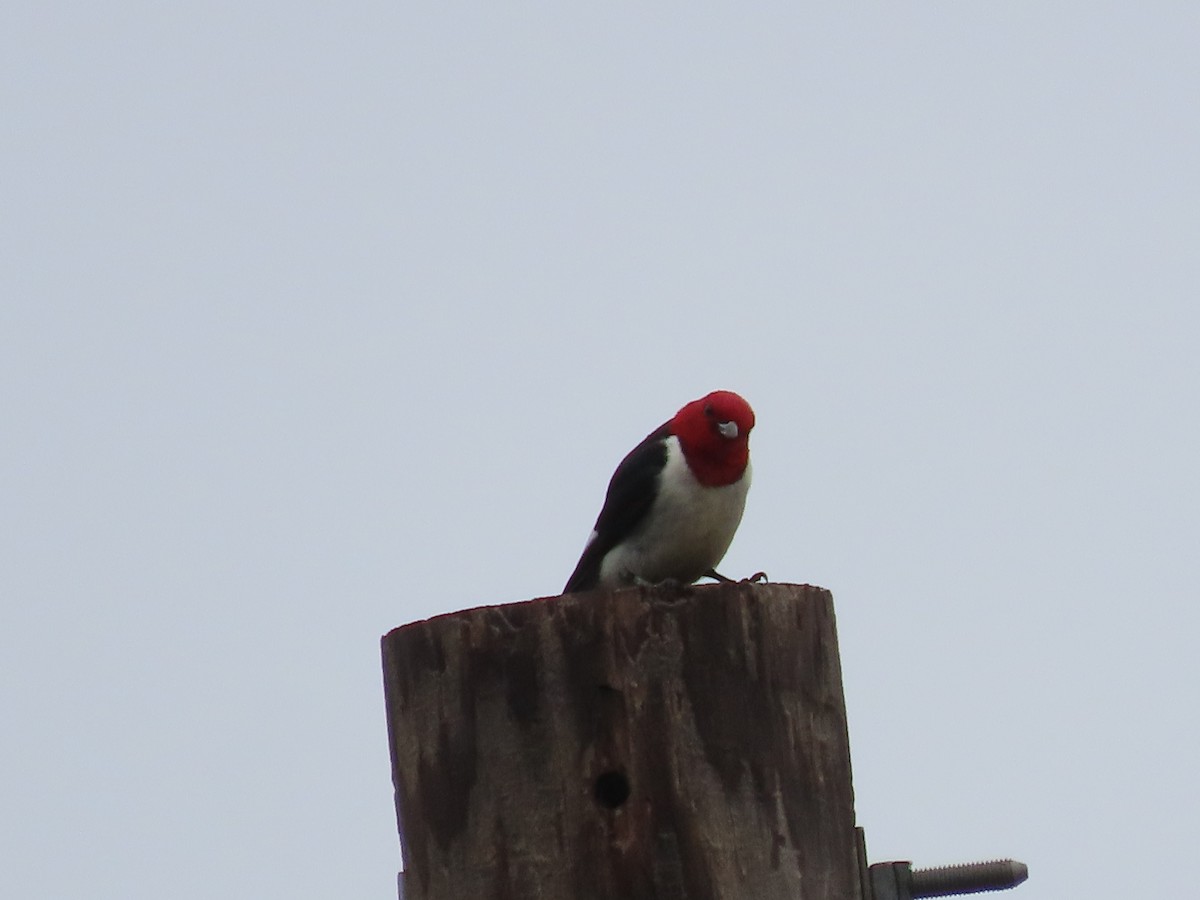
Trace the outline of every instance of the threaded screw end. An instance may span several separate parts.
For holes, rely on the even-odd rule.
[[[1028,870],[1025,864],[1008,859],[932,868],[914,869],[911,874],[911,893],[913,898],[937,897],[1007,889],[1017,886],[1028,878]]]

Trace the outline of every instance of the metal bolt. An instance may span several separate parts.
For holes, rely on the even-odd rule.
[[[1008,889],[1016,886],[1028,879],[1028,870],[1025,864],[1009,859],[975,863],[911,870],[911,897],[916,898],[936,897]]]

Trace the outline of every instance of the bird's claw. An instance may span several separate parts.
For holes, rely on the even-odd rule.
[[[757,572],[750,576],[739,580],[732,579],[722,575],[714,569],[710,569],[703,574],[721,583],[728,584],[738,583],[745,584],[753,584],[766,583],[769,579],[765,572]]]
[[[633,576],[633,585],[642,588],[648,588],[671,593],[682,593],[689,587],[679,580],[672,578],[667,578],[660,581],[653,581],[637,576]]]

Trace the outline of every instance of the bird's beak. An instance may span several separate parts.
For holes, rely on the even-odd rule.
[[[738,436],[739,430],[736,422],[732,421],[722,422],[717,424],[717,429],[722,436],[728,439],[732,439]]]

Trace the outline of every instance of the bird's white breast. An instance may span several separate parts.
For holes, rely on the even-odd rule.
[[[673,579],[685,584],[693,582],[719,563],[730,546],[742,516],[751,476],[749,462],[740,480],[732,484],[716,487],[703,486],[694,476],[687,464],[677,438],[667,438],[667,460],[660,477],[658,495],[637,532],[605,555],[600,567],[600,582],[610,586],[629,583],[636,578],[651,582]]]

